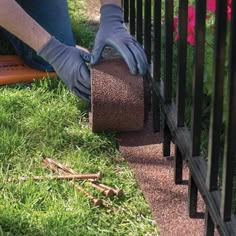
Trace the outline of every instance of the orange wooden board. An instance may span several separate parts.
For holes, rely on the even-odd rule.
[[[39,79],[44,77],[48,75],[53,76],[57,74],[53,72],[48,73],[43,71],[42,71],[34,69],[26,65],[20,57],[14,55],[10,55],[4,56],[6,55],[0,55],[0,85],[13,84],[13,83],[24,82],[30,82],[35,79]]]

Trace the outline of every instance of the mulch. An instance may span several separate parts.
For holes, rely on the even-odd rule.
[[[160,235],[167,236],[197,236],[204,235],[204,204],[199,193],[198,202],[198,213],[196,218],[192,219],[188,216],[188,187],[187,183],[189,174],[187,166],[184,166],[183,175],[183,184],[179,185],[175,185],[173,177],[174,175],[174,168],[173,170],[174,161],[173,157],[174,153],[174,145],[171,146],[171,156],[167,158],[163,157],[162,152],[162,135],[159,133],[154,133],[152,130],[152,122],[150,118],[144,130],[139,132],[132,132],[119,134],[118,139],[120,150],[127,161],[134,174],[137,181],[143,193],[146,200],[149,204],[151,208],[153,216],[160,230]]]

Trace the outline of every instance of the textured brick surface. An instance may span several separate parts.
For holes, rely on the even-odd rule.
[[[91,93],[91,105],[90,122],[93,132],[114,131],[134,131],[143,129],[144,123],[144,97],[143,80],[141,76],[135,76],[131,75],[125,63],[120,59],[107,59],[92,67],[90,71],[91,71],[92,88]]]
[[[171,148],[171,157],[167,158],[162,156],[162,137],[160,133],[153,133],[151,119],[149,119],[143,130],[138,132],[127,132],[119,135],[118,137],[120,150],[127,161],[134,174],[143,193],[152,210],[153,216],[160,230],[160,236],[200,236],[204,235],[204,221],[202,218],[204,210],[204,205],[203,201],[199,196],[198,207],[198,216],[195,220],[188,217],[188,188],[187,184],[188,176],[188,170],[187,166],[184,166],[183,176],[184,180],[184,184],[179,185],[175,185],[173,178],[174,174],[174,162],[173,158],[174,152],[174,144]]]

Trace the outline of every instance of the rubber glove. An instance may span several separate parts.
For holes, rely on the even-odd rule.
[[[132,74],[138,74],[145,75],[148,65],[145,53],[141,45],[128,33],[126,28],[124,24],[123,15],[122,9],[119,6],[111,4],[106,4],[101,7],[100,12],[101,13],[100,26],[96,36],[94,48],[92,51],[91,60],[91,64],[96,64],[101,57],[105,46],[110,46],[117,50],[123,58],[127,64]]]
[[[90,73],[88,68],[85,62],[89,62],[91,58],[89,53],[87,53],[82,50],[75,47],[68,46],[60,42],[53,37],[36,53],[40,56],[45,60],[51,64],[55,71],[58,75],[65,83],[70,90],[77,96],[81,97],[83,100],[90,101],[91,90],[90,79]]]

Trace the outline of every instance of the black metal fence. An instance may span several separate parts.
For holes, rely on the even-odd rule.
[[[232,212],[234,165],[236,154],[236,1],[232,0],[230,28],[229,33],[229,47],[226,46],[227,24],[227,0],[216,0],[216,11],[214,41],[214,49],[212,78],[211,118],[209,124],[209,138],[207,159],[203,157],[201,150],[201,134],[203,130],[202,112],[204,77],[204,70],[206,19],[206,0],[195,0],[196,17],[195,26],[194,61],[192,78],[192,100],[191,125],[189,129],[185,124],[186,96],[187,44],[188,0],[123,0],[124,17],[129,26],[130,31],[144,47],[150,64],[149,78],[151,79],[153,89],[152,100],[154,123],[154,131],[163,130],[163,156],[170,156],[170,143],[172,139],[175,144],[175,165],[174,182],[179,185],[182,181],[183,161],[185,160],[190,171],[188,183],[189,195],[189,217],[195,216],[197,209],[197,195],[199,191],[206,205],[205,220],[205,235],[214,235],[215,226],[221,235],[236,235],[236,224],[235,217]],[[178,4],[178,15],[179,19],[178,30],[179,34],[177,60],[173,62],[173,24],[174,4]],[[222,118],[223,110],[223,100],[227,96],[227,117],[224,122]],[[225,76],[225,65],[226,53],[228,57],[228,77]],[[222,130],[223,125],[225,127],[224,138],[224,145],[221,144]],[[228,86],[227,93],[224,93],[224,80],[228,80]],[[220,152],[224,149],[223,161],[220,165]],[[224,170],[219,184],[219,169]],[[172,96],[174,87],[176,91],[175,102]],[[173,66],[177,67],[177,73],[173,76]],[[161,63],[161,55],[164,55],[164,63]],[[163,113],[163,118],[160,126],[160,117]]]

